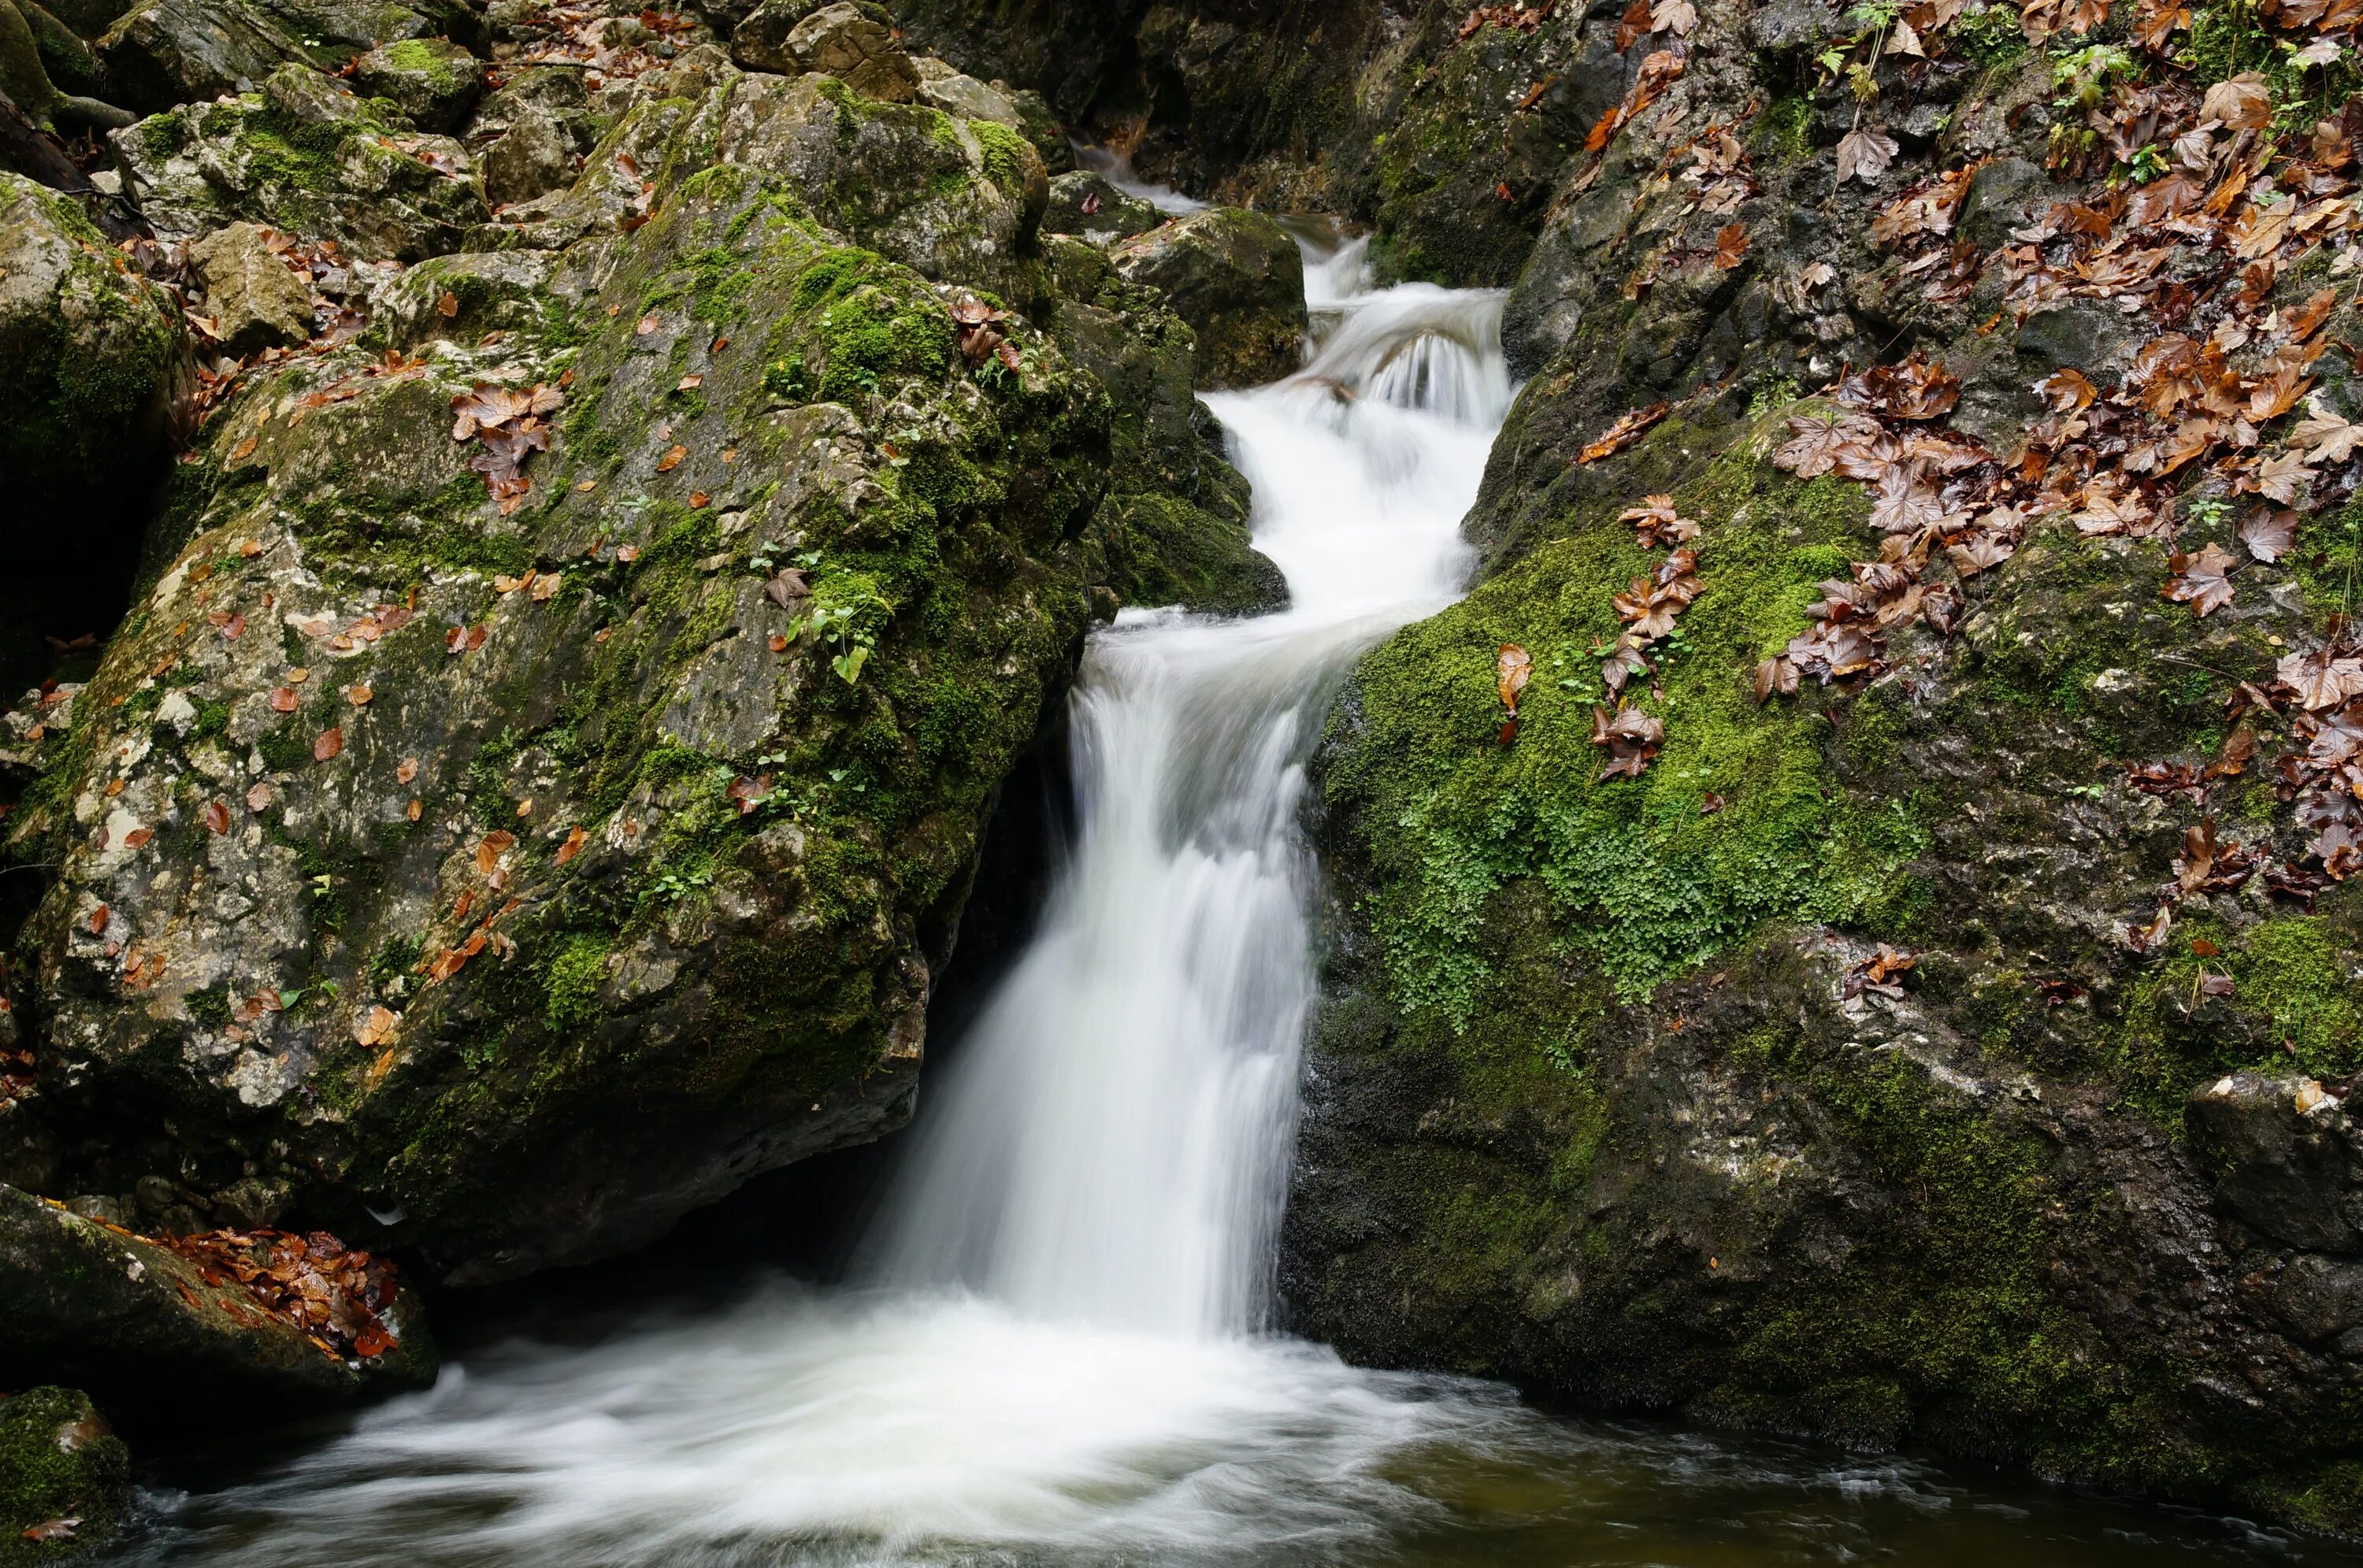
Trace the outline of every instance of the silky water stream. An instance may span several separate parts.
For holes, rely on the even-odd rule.
[[[1255,488],[1258,543],[1287,573],[1294,602],[1284,613],[1237,622],[1130,611],[1093,640],[1071,714],[1078,819],[1037,935],[985,1006],[925,1107],[849,1285],[822,1291],[771,1279],[709,1305],[469,1354],[429,1392],[386,1404],[263,1475],[157,1492],[128,1560],[302,1568],[651,1568],[660,1564],[1765,1564],[1803,1562],[2114,1564],[2335,1559],[2234,1522],[1982,1482],[1922,1464],[1549,1418],[1495,1384],[1351,1369],[1323,1347],[1267,1331],[1271,1261],[1292,1149],[1300,1033],[1314,996],[1313,867],[1296,827],[1305,758],[1335,687],[1359,649],[1453,596],[1467,569],[1457,530],[1512,393],[1497,344],[1501,296],[1412,285],[1368,292],[1351,248],[1313,251],[1307,282],[1324,333],[1305,372],[1272,387],[1211,399]]]

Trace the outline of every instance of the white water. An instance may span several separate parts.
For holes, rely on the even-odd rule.
[[[1496,1389],[1352,1371],[1324,1348],[1260,1333],[1292,1139],[1300,1038],[1313,994],[1312,865],[1295,827],[1305,760],[1336,682],[1359,649],[1453,596],[1466,565],[1457,530],[1511,394],[1497,346],[1501,296],[1416,287],[1362,292],[1358,247],[1308,269],[1326,337],[1304,373],[1279,386],[1212,399],[1255,486],[1257,540],[1288,574],[1292,608],[1245,622],[1130,612],[1092,642],[1072,712],[1080,830],[1036,940],[940,1079],[870,1252],[871,1287],[826,1297],[773,1287],[721,1312],[636,1329],[594,1349],[515,1346],[381,1411],[278,1476],[213,1502],[212,1553],[260,1563],[631,1563],[1026,1560],[1319,1551],[1416,1517],[1433,1505],[1390,1475],[1429,1443],[1485,1450],[1527,1418]]]

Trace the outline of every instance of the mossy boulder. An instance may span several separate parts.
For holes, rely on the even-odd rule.
[[[44,1378],[66,1379],[95,1391],[115,1408],[188,1418],[197,1410],[278,1414],[324,1409],[432,1381],[438,1360],[416,1297],[404,1292],[385,1320],[398,1338],[396,1347],[371,1360],[344,1361],[288,1323],[261,1310],[244,1288],[151,1242],[75,1214],[60,1204],[0,1186],[0,1381],[17,1386]]]
[[[406,350],[440,337],[459,345],[474,345],[488,333],[569,334],[571,311],[569,304],[550,293],[550,284],[560,260],[547,251],[516,250],[464,253],[436,258],[402,272],[377,293],[368,338],[372,343]]]
[[[1115,269],[1126,281],[1159,289],[1198,337],[1198,385],[1209,389],[1262,384],[1289,375],[1301,364],[1306,319],[1302,255],[1294,242],[1270,216],[1240,209],[1214,208],[1180,218],[1116,245],[1110,253]]]
[[[98,523],[97,534],[74,529],[74,550],[129,553],[136,547],[136,505],[159,479],[170,452],[171,407],[191,379],[192,356],[179,311],[165,293],[137,273],[72,201],[14,174],[0,171],[0,354],[9,368],[0,391],[0,446],[16,490],[10,544],[20,570],[46,569],[50,553],[46,532],[61,507]]]
[[[0,1397],[0,1566],[21,1568],[59,1561],[103,1545],[116,1533],[132,1503],[129,1450],[80,1390],[45,1385]]]
[[[483,91],[484,64],[464,48],[445,39],[405,39],[367,51],[356,62],[351,78],[357,89],[366,96],[389,100],[418,128],[441,133],[450,132],[461,122]]]
[[[172,110],[114,134],[113,143],[131,193],[161,239],[186,239],[241,219],[310,239],[333,239],[356,260],[417,260],[457,248],[464,233],[488,217],[474,162],[459,141],[411,130],[383,101],[364,99],[318,71],[291,63],[271,72],[259,91]]]
[[[95,49],[121,101],[133,109],[152,113],[254,88],[280,66],[291,63],[334,70],[358,52],[406,39],[453,39],[467,42],[481,39],[481,17],[460,0],[144,0],[118,15]]]
[[[1142,235],[1161,226],[1167,220],[1150,203],[1125,193],[1103,176],[1089,171],[1074,171],[1060,175],[1052,181],[1043,226],[1046,232],[1071,235],[1104,246]]]
[[[1004,324],[1018,363],[963,355],[945,287],[815,223],[793,181],[725,165],[682,178],[621,254],[596,236],[561,258],[545,290],[554,325],[481,347],[432,337],[406,367],[356,347],[265,375],[213,419],[155,585],[113,643],[17,829],[17,853],[64,857],[29,939],[39,954],[46,1114],[105,1114],[128,1134],[74,1175],[78,1190],[117,1193],[154,1161],[215,1213],[255,1171],[288,1190],[292,1220],[414,1253],[451,1281],[483,1282],[629,1248],[758,1172],[890,1130],[908,1113],[935,977],[948,956],[993,795],[1069,679],[1107,562],[1098,526],[1119,425],[1107,388],[1024,314]],[[452,400],[481,383],[551,389],[564,401],[507,508],[488,492],[486,446],[452,437]],[[1170,400],[1188,407],[1186,370],[1160,393],[1156,446],[1179,462]],[[1187,449],[1213,456],[1182,414]]]
[[[844,3],[812,6],[808,0],[766,0],[736,27],[730,42],[734,60],[750,69],[790,73],[815,72],[838,79],[863,97],[906,105],[919,98],[920,74],[880,7]]]

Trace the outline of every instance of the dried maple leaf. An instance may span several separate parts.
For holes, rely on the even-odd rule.
[[[2228,574],[2238,568],[2236,559],[2212,542],[2194,557],[2178,553],[2170,558],[2169,568],[2174,574],[2162,588],[2163,596],[2171,601],[2190,603],[2200,619],[2230,602],[2235,593]]]
[[[2212,120],[2228,128],[2262,130],[2269,127],[2273,111],[2269,90],[2262,75],[2250,71],[2211,85],[2202,98],[2200,112],[2202,122]]]
[[[1836,149],[1836,182],[1841,185],[1850,179],[1858,178],[1865,183],[1874,183],[1885,171],[1899,150],[1899,145],[1893,138],[1875,130],[1856,127],[1843,136]]]
[[[2074,369],[2063,369],[2035,383],[2035,389],[2045,400],[2054,413],[2062,414],[2078,413],[2090,406],[2098,397],[2098,391],[2083,373]]]
[[[2016,549],[2015,542],[2004,534],[1980,532],[1960,542],[1947,547],[1946,553],[1959,576],[1966,579],[1999,566],[2010,558]]]
[[[1775,695],[1794,695],[1799,688],[1799,673],[1793,662],[1784,654],[1759,662],[1754,668],[1753,679],[1757,700],[1760,705]]]
[[[1836,280],[1837,273],[1836,268],[1827,261],[1818,261],[1809,265],[1799,273],[1797,281],[1801,288],[1808,292],[1815,291]]]
[[[2260,509],[2250,513],[2238,526],[2237,536],[2254,558],[2267,564],[2275,563],[2293,547],[2297,519],[2295,512]]]
[[[1749,235],[1745,223],[1734,222],[1717,230],[1714,264],[1719,270],[1727,271],[1735,269],[1743,261],[1749,246]]]
[[[2351,423],[2335,413],[2322,408],[2317,401],[2314,412],[2290,430],[2287,440],[2291,448],[2304,448],[2310,463],[2332,465],[2346,462],[2363,444],[2363,425]]]
[[[1682,542],[1696,537],[1700,532],[1699,525],[1680,517],[1670,495],[1652,494],[1641,505],[1627,509],[1620,514],[1619,520],[1635,524],[1637,543],[1644,548],[1655,548],[1663,544]]]
[[[1515,644],[1503,644],[1497,651],[1497,691],[1503,706],[1513,713],[1516,711],[1520,696],[1531,679],[1533,660],[1526,649]]]
[[[1620,708],[1613,716],[1604,710],[1595,708],[1592,744],[1609,751],[1612,761],[1600,777],[1603,781],[1619,775],[1637,778],[1658,754],[1665,733],[1662,722],[1635,708]]]
[[[356,1041],[363,1046],[373,1049],[390,1042],[397,1032],[401,1016],[382,1005],[372,1005],[356,1025]]]
[[[2279,681],[2295,691],[2302,707],[2312,712],[2333,707],[2349,698],[2363,694],[2363,658],[2335,657],[2332,649],[2324,648],[2310,654],[2284,656],[2277,661],[2276,673]]]

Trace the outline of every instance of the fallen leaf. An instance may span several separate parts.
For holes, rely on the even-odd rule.
[[[2272,111],[2269,91],[2262,75],[2249,71],[2208,87],[2199,109],[2202,120],[2213,120],[2231,129],[2265,129],[2270,126]]]
[[[1530,680],[1533,662],[1530,655],[1524,647],[1511,643],[1500,646],[1497,655],[1497,691],[1503,707],[1514,713],[1518,706],[1519,697]]]
[[[555,864],[564,866],[579,854],[587,839],[587,833],[579,823],[571,828],[566,839],[560,847],[555,857]]]
[[[419,770],[419,764],[416,758],[405,756],[398,764],[395,772],[397,782],[406,784],[414,780]]]
[[[445,291],[438,298],[437,308],[439,315],[447,318],[455,318],[459,312],[460,303],[455,293],[450,291]]]
[[[274,711],[284,713],[296,712],[299,702],[298,692],[291,686],[282,686],[272,690],[270,696],[270,705]]]
[[[407,802],[406,812],[407,819],[414,823],[418,822],[423,816],[424,805],[423,799],[413,798]]]
[[[312,748],[316,762],[326,762],[339,755],[343,747],[344,739],[340,726],[333,726],[316,735]]]
[[[515,835],[505,830],[493,830],[480,840],[475,851],[474,861],[480,873],[489,875],[496,868],[500,856],[511,848],[516,843]]]
[[[1719,270],[1729,271],[1736,268],[1744,259],[1749,246],[1749,235],[1745,224],[1735,222],[1717,230],[1714,264]]]
[[[260,812],[268,809],[275,798],[272,787],[266,781],[255,783],[245,795],[246,802],[251,812]]]
[[[27,1527],[21,1533],[22,1539],[36,1542],[45,1542],[74,1540],[76,1529],[83,1521],[79,1516],[53,1518]]]
[[[357,684],[348,689],[346,695],[349,703],[355,706],[365,706],[373,700],[373,689],[364,684]]]
[[[676,385],[676,391],[689,391],[702,386],[703,377],[702,373],[690,373],[682,376]]]
[[[2172,602],[2189,602],[2200,619],[2230,602],[2235,594],[2228,574],[2238,568],[2237,560],[2212,542],[2194,557],[2177,553],[2170,558],[2169,568],[2174,574],[2162,588],[2162,595]]]
[[[401,1016],[382,1005],[372,1005],[356,1026],[356,1042],[367,1048],[374,1049],[392,1041],[398,1029]]]
[[[1865,183],[1871,183],[1883,174],[1899,150],[1899,144],[1892,138],[1876,131],[1857,127],[1845,134],[1838,144],[1836,155],[1836,182],[1842,184],[1851,178],[1858,178]]]
[[[660,473],[670,472],[684,459],[687,455],[685,446],[676,445],[668,449],[660,458],[654,471]]]
[[[2274,564],[2293,547],[2298,514],[2291,511],[2259,509],[2247,516],[2238,526],[2237,536],[2254,558],[2267,564]]]
[[[227,834],[230,822],[229,810],[225,802],[217,799],[208,804],[205,812],[205,820],[207,826],[216,835]]]

